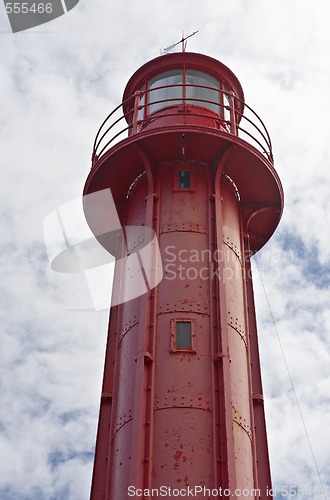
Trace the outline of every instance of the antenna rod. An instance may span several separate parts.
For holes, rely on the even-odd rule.
[[[188,39],[193,36],[200,31],[198,30],[195,31],[189,35],[185,37],[182,37],[182,41],[181,39],[182,45],[182,51],[184,52],[186,50],[187,42]]]

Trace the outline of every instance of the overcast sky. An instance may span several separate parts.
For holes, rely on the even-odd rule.
[[[95,312],[83,275],[60,275],[49,268],[42,232],[43,218],[56,207],[81,195],[85,179],[89,172],[92,143],[97,129],[110,110],[119,103],[127,80],[140,65],[159,54],[161,49],[179,40],[182,32],[200,31],[189,41],[188,50],[203,53],[219,59],[233,70],[243,86],[246,100],[264,119],[272,138],[276,168],[281,178],[285,194],[285,211],[277,233],[256,258],[258,269],[254,263],[255,286],[271,465],[274,487],[295,486],[306,492],[299,498],[326,498],[322,495],[308,496],[308,491],[319,492],[322,484],[330,495],[330,253],[329,236],[330,218],[329,99],[330,77],[330,8],[328,0],[175,0],[128,0],[124,1],[80,0],[79,5],[67,14],[45,25],[12,35],[3,3],[0,7],[1,76],[0,80],[1,182],[1,264],[0,431],[0,500],[85,500],[89,495],[107,326],[107,312]]]

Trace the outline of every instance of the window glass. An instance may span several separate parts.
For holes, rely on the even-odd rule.
[[[188,189],[191,187],[190,178],[190,172],[187,170],[179,170],[178,173],[178,187],[181,189]]]
[[[145,107],[144,108],[145,102],[145,95],[143,94],[140,100],[140,107],[141,107],[138,112],[138,120],[142,120],[144,119]]]
[[[191,322],[189,321],[177,321],[176,324],[176,348],[179,349],[190,349],[192,348],[191,341]]]
[[[220,105],[219,107],[220,99],[220,82],[215,78],[202,72],[193,70],[187,70],[186,83],[187,84],[186,91],[187,103],[202,106],[212,110],[219,114],[220,112]],[[202,88],[205,87],[210,87],[219,90],[212,90],[209,88]],[[198,100],[203,100],[212,102],[202,102]]]
[[[224,119],[228,121],[230,121],[230,110],[225,108],[230,106],[229,93],[228,95],[229,90],[228,88],[224,86],[223,91],[224,89],[223,97],[224,111],[223,110]]]
[[[182,103],[183,93],[183,72],[179,70],[172,70],[157,76],[149,81],[149,113],[151,113],[165,107]],[[163,86],[170,86],[166,88],[157,88]],[[166,99],[166,102],[155,102],[158,101],[162,101]]]

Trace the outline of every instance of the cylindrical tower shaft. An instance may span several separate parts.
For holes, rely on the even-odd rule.
[[[128,256],[139,249],[139,235],[129,227],[152,228],[159,244],[164,277],[157,287],[134,299],[111,308],[109,330],[91,496],[92,500],[123,500],[139,491],[149,498],[151,490],[194,488],[203,498],[221,498],[221,490],[228,489],[234,499],[243,489],[245,498],[267,498],[267,488],[271,487],[250,263],[250,256],[267,241],[278,224],[282,208],[282,188],[272,165],[270,151],[267,157],[238,136],[244,105],[242,90],[236,77],[221,63],[202,55],[183,53],[159,58],[146,64],[131,78],[124,95],[124,113],[129,125],[129,137],[109,149],[106,145],[99,157],[95,151],[93,168],[85,186],[85,195],[105,188],[111,188],[124,230],[123,244]],[[132,269],[121,273],[118,263],[119,280],[114,282],[123,289],[133,287],[137,277]],[[150,253],[150,269],[142,268],[145,280],[157,265]],[[86,216],[93,230],[93,223],[86,208]]]

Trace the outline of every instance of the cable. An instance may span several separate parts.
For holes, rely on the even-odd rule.
[[[258,258],[256,255],[254,261],[255,262],[258,272],[260,280],[265,296],[268,307],[274,328],[286,368],[296,403],[299,412],[303,427],[305,431],[306,436],[317,474],[324,496],[325,500],[329,500],[328,499],[322,480],[316,460],[315,456],[309,436],[303,415],[295,389],[293,381],[288,364],[281,341],[280,337],[274,317],[270,304],[258,263]]]

